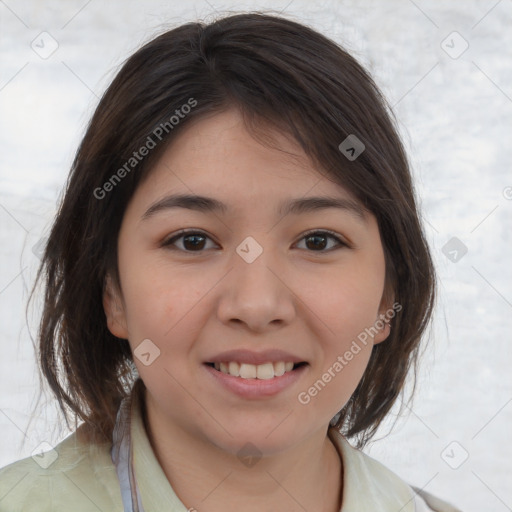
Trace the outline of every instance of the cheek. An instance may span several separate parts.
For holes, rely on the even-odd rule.
[[[171,390],[174,394],[180,392],[179,386],[173,384],[175,378],[179,382],[186,381],[189,369],[186,363],[190,349],[190,340],[196,336],[196,324],[189,321],[191,317],[190,312],[198,301],[199,292],[190,284],[174,274],[171,280],[153,268],[151,272],[140,272],[127,281],[125,294],[127,305],[127,324],[130,344],[135,364],[139,374],[149,388],[157,394],[167,395]]]
[[[378,312],[384,286],[384,271],[380,272],[378,264],[373,267],[358,265],[346,266],[319,277],[314,282],[303,288],[301,294],[304,302],[321,322],[318,324],[324,326],[325,333],[329,341],[329,345],[334,344],[340,351],[343,347],[343,343],[354,338],[366,328],[373,326],[378,317]]]
[[[182,272],[159,262],[148,265],[136,265],[126,266],[137,270],[130,273],[125,273],[123,283],[126,306],[126,320],[130,345],[139,374],[142,378],[151,382],[158,388],[164,383],[170,384],[169,372],[180,381],[188,379],[192,370],[188,363],[194,346],[193,342],[199,335],[205,320],[202,316],[207,313],[203,310],[201,301],[216,282],[212,278],[211,283],[207,276]],[[150,365],[146,365],[144,360],[138,356],[147,344],[150,353],[158,355]]]
[[[174,326],[200,298],[201,290],[197,289],[197,284],[195,280],[187,278],[185,273],[169,266],[160,254],[159,250],[152,251],[137,249],[137,243],[125,246],[120,254],[119,264],[126,306],[126,320],[129,333],[135,343],[141,337],[154,338],[162,342],[167,332],[171,333]]]
[[[127,322],[129,333],[135,340],[139,337],[152,337],[163,347],[168,340],[175,339],[186,321],[187,315],[193,308],[200,298],[200,293],[189,281],[185,283],[174,275],[172,279],[167,280],[161,274],[153,273],[145,278],[141,276],[132,282],[126,289],[127,303]]]
[[[302,394],[297,397],[300,404],[304,405],[307,411],[316,410],[319,415],[333,416],[347,403],[360,381],[369,361],[373,345],[371,335],[376,333],[370,330],[378,318],[378,310],[384,285],[383,271],[375,261],[373,268],[357,264],[341,268],[337,271],[315,281],[315,285],[310,283],[304,290],[304,301],[316,315],[319,321],[314,324],[323,331],[318,331],[316,353],[318,364],[314,365],[312,374],[306,388],[301,390]]]
[[[314,368],[311,378],[297,396],[298,403],[304,408],[303,412],[306,416],[312,414],[319,417],[331,418],[344,407],[357,387],[364,373],[371,355],[372,343],[349,342],[345,340],[339,340],[336,349],[328,351],[322,365]]]

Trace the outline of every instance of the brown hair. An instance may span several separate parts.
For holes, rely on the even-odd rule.
[[[117,338],[108,331],[102,300],[106,274],[111,274],[118,289],[117,240],[125,209],[141,180],[145,179],[169,142],[187,124],[231,107],[239,108],[254,134],[258,126],[272,126],[296,139],[324,175],[353,193],[378,221],[386,262],[386,293],[404,308],[393,320],[391,334],[385,342],[374,346],[367,369],[349,402],[342,409],[336,425],[347,437],[357,437],[359,447],[369,440],[401,392],[410,367],[415,367],[421,338],[431,317],[435,294],[435,274],[429,250],[421,227],[407,159],[390,111],[373,80],[357,61],[338,45],[312,29],[291,20],[258,12],[227,16],[209,24],[188,23],[157,36],[128,58],[98,104],[74,159],[64,195],[50,233],[36,280],[45,279],[44,307],[38,334],[39,364],[69,427],[68,412],[89,424],[97,440],[110,440],[119,402],[129,393],[137,374],[128,342]],[[102,188],[160,126],[166,126],[165,137],[105,194],[95,192]],[[366,149],[354,160],[347,159],[338,147],[351,133],[364,143]],[[175,125],[168,120],[192,99],[196,106]]]

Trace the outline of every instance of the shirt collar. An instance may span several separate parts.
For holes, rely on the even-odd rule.
[[[189,511],[176,495],[155,455],[146,432],[142,415],[144,385],[140,384],[137,389],[134,387],[131,416],[131,433],[135,475],[145,512],[156,512],[162,510],[162,504],[165,504],[165,509],[175,512],[185,512]]]
[[[394,473],[379,462],[351,446],[345,438],[331,426],[327,434],[335,446],[343,461],[343,493],[342,506],[340,512],[357,512],[369,510],[373,512],[414,512],[415,508],[414,499],[414,493],[410,487]]]
[[[414,494],[410,487],[391,471],[377,461],[351,446],[345,438],[335,429],[330,426],[328,434],[343,462],[343,500],[340,512],[359,512],[363,510],[372,510],[372,512],[414,512]],[[145,512],[155,512],[161,510],[163,502],[167,509],[176,512],[188,512],[189,508],[184,505],[175,493],[158,461],[148,438],[142,415],[142,405],[144,385],[140,385],[133,395],[130,426],[133,450],[135,473]]]

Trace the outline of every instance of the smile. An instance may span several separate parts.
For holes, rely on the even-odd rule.
[[[309,368],[309,364],[305,362],[296,363],[281,361],[269,362],[260,364],[240,363],[233,361],[209,362],[202,365],[207,372],[215,390],[217,386],[243,399],[267,399],[297,385],[299,381]]]
[[[255,364],[241,363],[234,361],[228,361],[224,362],[206,363],[211,367],[224,374],[243,379],[254,379],[267,380],[282,376],[283,375],[306,363],[304,362],[296,364],[290,361],[269,362],[256,365]]]

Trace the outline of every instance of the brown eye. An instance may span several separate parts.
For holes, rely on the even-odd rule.
[[[206,240],[211,240],[207,235],[202,232],[196,231],[181,231],[180,233],[163,242],[161,246],[173,249],[178,249],[187,252],[202,252],[210,247],[206,247]],[[181,243],[177,244],[178,240]]]
[[[328,231],[321,230],[323,231],[315,231],[307,233],[301,240],[306,240],[306,248],[315,252],[328,252],[331,250],[341,246],[347,246],[335,233]],[[328,239],[334,240],[336,243],[334,247],[331,247],[326,250],[324,250],[328,245]]]
[[[161,246],[174,250],[191,253],[193,252],[200,253],[212,248],[207,246],[209,240],[213,242],[211,238],[201,231],[180,231],[180,232],[163,242]],[[324,230],[316,230],[308,233],[300,240],[305,242],[305,249],[311,252],[329,252],[337,248],[349,246],[344,241],[333,232]],[[335,242],[333,246],[332,241]],[[214,243],[214,246],[218,245]]]

